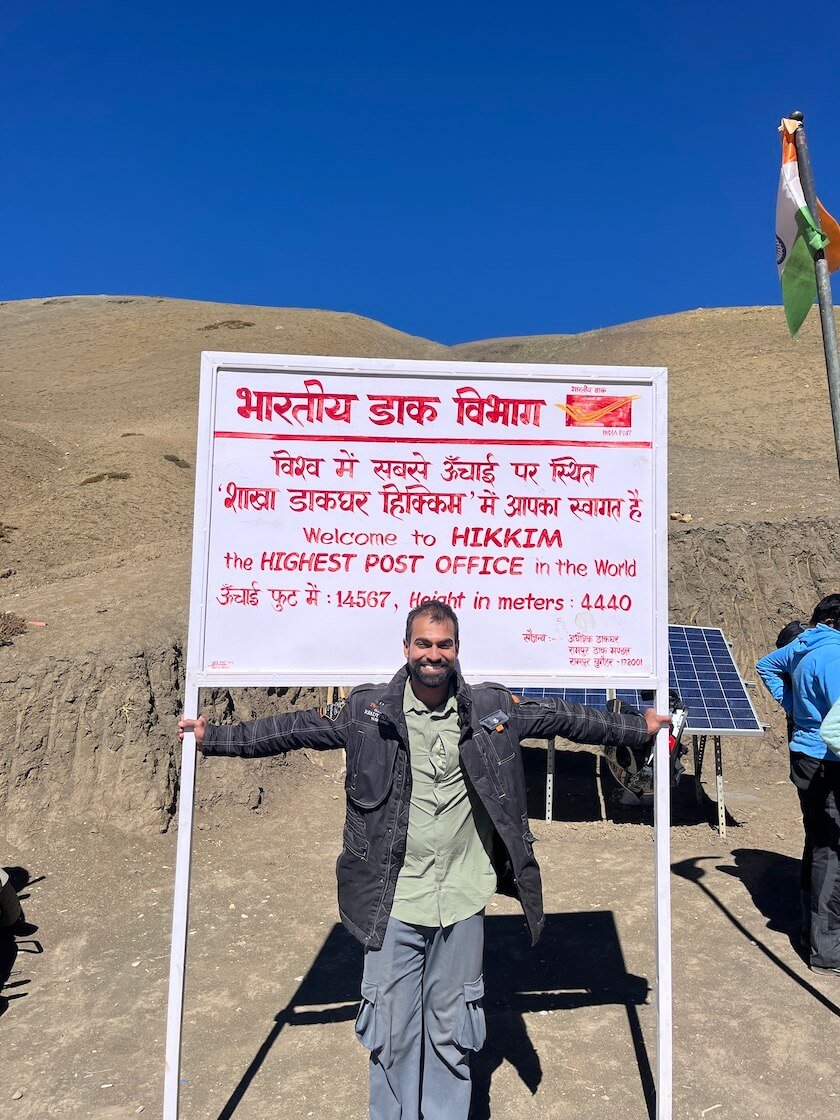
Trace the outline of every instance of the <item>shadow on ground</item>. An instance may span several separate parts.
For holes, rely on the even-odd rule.
[[[796,971],[740,920],[718,895],[714,879],[715,872],[740,879],[756,907],[768,920],[766,929],[787,933],[798,953],[803,955],[797,943],[799,894],[798,861],[790,857],[759,849],[735,849],[732,853],[736,867],[721,865],[707,867],[703,865],[718,860],[719,856],[694,857],[672,864],[672,873],[694,883],[743,936],[792,981],[800,986],[834,1015],[840,1016],[840,1005],[823,993]]]
[[[487,1120],[490,1116],[490,1088],[493,1074],[505,1060],[512,1065],[533,1095],[537,1092],[543,1076],[540,1058],[528,1035],[525,1015],[589,1006],[622,1005],[626,1011],[629,1037],[634,1048],[641,1092],[650,1118],[655,1112],[653,1076],[636,1008],[647,1000],[650,988],[646,979],[627,973],[612,912],[549,914],[541,940],[533,950],[521,916],[491,916],[486,919],[486,1011],[489,1038],[483,1050],[473,1058],[474,1086],[471,1120]],[[286,1007],[279,1011],[264,1041],[219,1114],[218,1120],[231,1120],[281,1031],[295,1026],[341,1022],[352,1023],[357,1013],[362,969],[362,949],[342,927],[336,924]],[[360,1050],[359,1062],[366,1059]]]
[[[557,749],[555,753],[555,777],[552,815],[555,820],[579,822],[597,821],[605,819],[624,824],[653,824],[653,809],[651,805],[632,802],[625,804],[621,801],[622,788],[613,777],[605,761],[589,750]],[[701,826],[717,830],[717,804],[702,788],[700,803],[696,799],[694,776],[685,772],[671,793],[671,824],[682,826]],[[545,820],[547,753],[543,747],[524,747],[522,752],[526,778],[528,814],[532,818]],[[726,808],[725,813],[727,828],[738,828],[742,826]]]
[[[767,930],[786,934],[797,952],[801,951],[800,940],[801,917],[800,908],[800,860],[780,853],[757,849],[739,848],[731,852],[736,867],[718,866],[717,871],[739,878],[749,893],[756,908],[767,920]]]
[[[26,921],[22,913],[11,925],[0,928],[0,1017],[9,1009],[11,1002],[25,997],[28,993],[18,990],[25,987],[29,982],[28,978],[19,977],[16,965],[19,953],[39,953],[43,951],[41,944],[32,937],[38,927]],[[9,884],[20,902],[29,898],[28,893],[21,893],[40,879],[31,879],[29,872],[24,868],[16,866],[5,868],[9,877]]]

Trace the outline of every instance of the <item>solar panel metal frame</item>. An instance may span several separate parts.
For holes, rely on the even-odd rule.
[[[720,628],[669,625],[669,687],[678,693],[688,707],[686,732],[697,735],[728,736],[756,736],[764,733],[764,727],[758,717],[744,681],[733,659],[730,644]],[[607,697],[607,686],[600,688],[570,686],[514,689],[517,694],[531,698],[559,696],[567,701],[603,708]],[[610,690],[616,697],[636,707],[652,706],[653,700],[641,700],[645,690],[617,687]]]

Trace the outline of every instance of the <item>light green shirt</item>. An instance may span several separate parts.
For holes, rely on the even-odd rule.
[[[409,680],[404,689],[403,709],[407,725],[412,781],[405,860],[397,882],[392,914],[402,921],[416,925],[447,926],[480,912],[496,889],[496,876],[491,860],[493,826],[477,795],[468,786],[461,766],[459,746],[460,726],[455,695],[451,695],[442,707],[430,711],[414,694]]]

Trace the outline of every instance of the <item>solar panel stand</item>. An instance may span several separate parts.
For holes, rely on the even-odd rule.
[[[606,821],[607,817],[606,804],[603,791],[602,775],[603,771],[601,766],[603,755],[599,753],[596,765],[596,786],[599,802],[599,808],[602,821]],[[616,696],[616,688],[607,688],[606,695],[607,702],[615,700]]]
[[[600,818],[602,822],[606,822],[608,818],[607,816],[606,801],[604,796],[603,783],[603,766],[604,758],[603,754],[599,752],[596,758],[596,788],[599,804]]]
[[[552,738],[547,741],[546,778],[545,815],[546,822],[551,822],[553,818],[553,803],[556,761],[556,739]],[[595,775],[597,792],[599,801],[600,817],[603,822],[607,820],[606,804],[604,800],[601,762],[603,756],[599,753],[596,759],[596,768]],[[607,688],[606,693],[607,701],[615,698],[617,691],[613,688]]]
[[[720,736],[714,736],[716,786],[718,818],[718,829],[721,839],[726,839],[724,792],[721,740]]]
[[[545,821],[551,822],[553,818],[553,802],[554,786],[555,764],[555,738],[548,739],[547,752],[546,795]]]
[[[706,741],[707,737],[704,734],[699,736],[695,734],[692,738],[694,762],[695,795],[697,804],[702,805],[703,794],[701,782],[702,764],[706,746]]]
[[[718,831],[721,839],[726,839],[725,805],[721,736],[713,735],[713,745],[715,760],[715,776],[718,823]],[[701,782],[702,766],[706,745],[707,735],[693,735],[693,747],[695,778],[695,791],[697,803],[702,804],[702,787]]]

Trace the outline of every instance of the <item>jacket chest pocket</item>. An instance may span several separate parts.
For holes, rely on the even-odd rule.
[[[345,788],[348,799],[357,807],[367,810],[376,808],[384,802],[391,790],[397,753],[397,741],[382,737],[375,726],[371,728],[358,727],[347,749],[347,771],[345,781]]]
[[[487,744],[489,753],[489,760],[499,765],[509,762],[514,758],[516,751],[516,745],[506,726],[502,731],[482,731],[480,734],[483,742]]]
[[[473,735],[473,744],[478,750],[485,770],[499,799],[505,798],[506,792],[502,778],[501,763],[498,755],[492,744],[492,735],[482,730]]]

